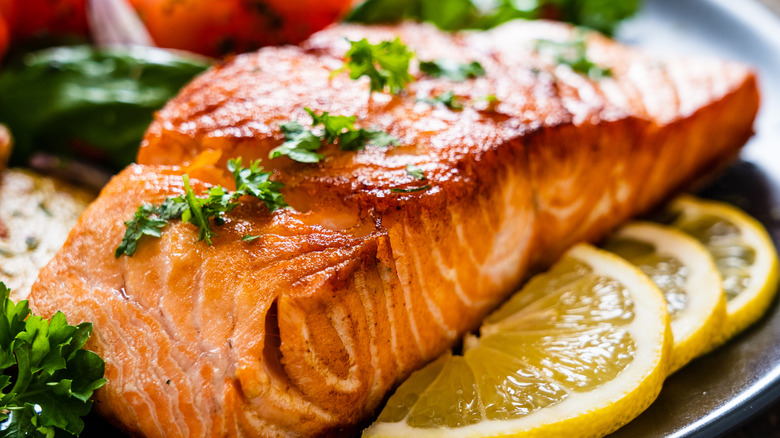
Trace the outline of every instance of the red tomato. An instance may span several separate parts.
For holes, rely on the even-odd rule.
[[[10,24],[16,21],[16,16],[17,4],[20,0],[0,0],[0,14],[5,20],[7,25],[10,30]]]
[[[88,32],[86,9],[86,0],[0,0],[0,9],[8,9],[12,15],[9,19],[9,23],[14,39],[27,39],[35,37],[73,35],[86,36]]]
[[[217,56],[232,52],[241,52],[253,50],[261,46],[288,43],[297,43],[336,20],[351,6],[352,0],[130,0],[144,22],[156,44],[161,47],[187,50],[210,56]]]
[[[3,15],[0,15],[0,60],[4,56],[9,44],[10,34],[9,30]]]
[[[16,0],[0,0],[0,60],[7,50],[10,44],[11,34],[12,33],[11,24],[15,22],[16,10]]]

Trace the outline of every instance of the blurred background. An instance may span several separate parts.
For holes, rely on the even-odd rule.
[[[761,0],[761,1],[776,13],[780,15],[780,0]]]

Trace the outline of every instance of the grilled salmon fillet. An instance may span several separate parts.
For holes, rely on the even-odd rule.
[[[407,24],[392,27],[336,26],[315,35],[300,47],[268,48],[236,58],[199,76],[161,111],[147,133],[136,164],[116,176],[84,214],[55,259],[42,271],[30,297],[34,311],[47,316],[61,309],[75,321],[94,321],[95,334],[87,346],[105,357],[109,384],[97,392],[97,408],[128,432],[141,436],[294,436],[340,435],[353,430],[376,410],[388,392],[414,369],[443,352],[516,288],[529,271],[542,268],[574,242],[596,240],[622,221],[650,208],[733,156],[750,136],[759,101],[755,75],[745,66],[716,60],[674,59],[648,55],[594,34],[587,35],[589,59],[611,70],[611,77],[591,79],[534,50],[538,39],[566,41],[576,36],[569,25],[545,22],[514,22],[484,33],[445,34],[425,25]],[[129,219],[140,203],[157,203],[183,192],[181,174],[190,174],[196,192],[225,182],[225,161],[230,158],[259,159],[285,186],[285,197],[293,208],[270,213],[262,203],[246,199],[227,216],[211,246],[197,240],[197,228],[179,221],[169,224],[160,239],[142,240],[134,257],[113,257]],[[332,73],[342,67],[348,39],[390,40],[398,36],[423,60],[479,61],[487,74],[464,82],[429,78],[413,69],[417,79],[402,94],[369,93],[369,81]],[[310,124],[304,108],[357,117],[359,126],[384,130],[401,140],[397,147],[345,152],[326,145],[323,162],[309,165],[267,156],[270,150],[285,141],[278,125],[291,119]],[[419,101],[449,90],[468,103],[461,112]],[[407,174],[406,165],[418,166],[426,175],[424,182]],[[484,107],[478,101],[493,94],[499,103]],[[246,234],[261,236],[252,242],[241,241]]]

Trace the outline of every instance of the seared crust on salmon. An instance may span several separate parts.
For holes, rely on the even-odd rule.
[[[335,435],[354,428],[374,412],[390,389],[416,368],[443,352],[518,286],[530,270],[542,268],[574,242],[596,240],[622,221],[646,210],[734,155],[750,136],[759,101],[755,76],[744,66],[715,60],[668,59],[647,55],[594,34],[588,35],[588,57],[613,71],[611,77],[593,80],[534,51],[536,39],[569,40],[575,32],[568,25],[544,22],[514,22],[485,33],[445,34],[425,25],[407,24],[395,27],[337,26],[315,35],[301,47],[269,48],[236,58],[201,75],[162,110],[147,133],[136,164],[115,177],[81,219],[58,256],[42,272],[30,298],[36,312],[48,316],[60,308],[75,321],[94,321],[95,335],[88,346],[106,359],[109,384],[98,392],[98,409],[132,434],[151,436],[292,436]],[[182,193],[181,174],[191,174],[196,192],[225,181],[224,164],[231,156],[260,160],[286,185],[285,196],[294,209],[270,213],[261,203],[247,200],[227,216],[211,246],[198,241],[195,227],[177,221],[166,227],[162,238],[142,240],[134,257],[113,257],[128,220],[139,205]],[[479,61],[487,75],[464,82],[428,78],[415,70],[416,80],[400,95],[369,93],[368,81],[332,73],[342,66],[348,39],[389,40],[397,35],[423,60]],[[284,141],[278,124],[291,120],[309,124],[304,108],[357,117],[360,127],[383,130],[400,139],[401,146],[345,152],[332,145],[322,148],[326,158],[318,164],[297,163],[285,158],[267,159],[269,151]],[[449,90],[469,103],[461,112],[419,101]],[[427,180],[419,181],[406,173],[407,164],[422,168]],[[479,100],[493,94],[499,101],[495,108],[480,107]],[[397,192],[425,185],[431,188],[410,193]],[[246,234],[261,236],[253,242],[241,241]]]

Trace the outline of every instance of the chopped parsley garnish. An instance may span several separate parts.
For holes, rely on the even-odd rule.
[[[538,40],[536,43],[536,52],[547,54],[553,57],[556,63],[570,66],[576,72],[586,75],[592,79],[598,79],[611,76],[612,74],[610,68],[604,68],[596,64],[587,57],[587,43],[583,34],[578,34],[573,40],[561,42],[548,40]]]
[[[264,202],[267,208],[272,212],[280,208],[287,207],[288,205],[280,191],[284,186],[284,184],[270,180],[271,172],[264,172],[259,160],[252,162],[249,167],[243,167],[241,158],[233,160],[229,160],[227,164],[227,169],[233,174],[236,190],[232,196],[237,199],[244,195],[254,197]]]
[[[307,113],[312,117],[312,127],[316,127],[322,125],[324,131],[322,136],[324,141],[331,144],[335,144],[336,140],[341,138],[339,137],[346,132],[355,130],[354,125],[356,121],[356,116],[330,115],[329,112],[324,112],[319,115],[309,108],[304,108]]]
[[[403,188],[391,188],[390,191],[394,193],[412,193],[427,190],[431,188],[431,185],[424,185],[424,186],[413,188],[401,189]]]
[[[436,78],[444,78],[460,82],[464,81],[468,79],[473,79],[485,75],[486,73],[482,65],[476,61],[466,64],[461,64],[448,60],[436,60],[432,61],[421,61],[419,67],[421,72],[429,76]]]
[[[340,135],[338,143],[341,149],[347,151],[353,151],[365,149],[366,144],[370,144],[381,147],[386,147],[399,144],[399,140],[383,131],[377,130],[372,130],[359,129],[346,132]]]
[[[337,144],[343,151],[355,151],[364,149],[367,144],[383,147],[399,144],[398,139],[382,131],[355,128],[356,116],[331,115],[327,112],[319,114],[308,108],[304,108],[312,118],[312,128],[320,128],[317,132],[304,128],[299,122],[290,122],[280,125],[287,141],[270,152],[269,157],[273,159],[282,156],[286,156],[295,161],[306,163],[316,163],[323,159],[323,155],[316,152],[322,146],[323,142],[330,144]]]
[[[10,291],[4,283],[0,282],[0,383],[0,429],[2,436],[27,437],[46,437],[78,435],[85,429],[82,417],[90,411],[92,404],[90,400],[94,391],[107,383],[104,377],[105,363],[96,353],[81,349],[92,333],[92,323],[82,323],[76,326],[69,325],[64,314],[58,311],[50,320],[31,314],[27,300],[15,304],[10,298]]]
[[[418,167],[410,164],[406,166],[406,170],[407,174],[418,180],[426,180],[426,177],[423,171]]]
[[[242,241],[247,242],[251,242],[259,238],[261,236],[255,235],[245,235],[242,237]]]
[[[211,238],[217,236],[211,225],[224,225],[224,215],[233,210],[242,196],[252,196],[264,202],[271,212],[287,206],[280,191],[284,184],[270,180],[270,172],[264,172],[259,160],[251,163],[250,167],[242,167],[241,158],[228,161],[228,170],[233,174],[236,190],[231,192],[220,186],[210,188],[206,197],[198,197],[191,188],[188,174],[182,176],[186,194],[175,197],[169,197],[160,205],[143,204],[139,207],[131,220],[125,222],[127,229],[122,241],[114,253],[117,258],[123,255],[132,256],[137,248],[138,241],[145,235],[158,238],[169,221],[177,219],[194,224],[199,229],[198,240],[204,240],[211,246]]]
[[[409,63],[414,54],[397,38],[392,41],[383,41],[377,44],[371,44],[365,39],[357,41],[350,41],[351,47],[346,54],[346,62],[344,68],[349,70],[350,78],[354,80],[366,75],[370,80],[370,88],[371,92],[377,91],[381,92],[388,88],[391,93],[398,94],[413,78],[409,73]]]
[[[452,91],[447,91],[435,97],[419,99],[420,101],[425,102],[431,104],[442,104],[449,108],[453,110],[462,110],[464,106],[459,97],[455,95]]]
[[[327,112],[318,115],[309,108],[304,108],[313,120],[312,127],[317,127],[321,125],[324,129],[323,136],[323,140],[327,143],[334,144],[338,144],[341,150],[348,151],[355,151],[364,149],[367,144],[372,144],[376,146],[384,147],[398,144],[398,140],[383,131],[377,130],[356,129],[354,125],[356,121],[356,116],[337,116],[331,115]]]
[[[271,151],[269,158],[276,158],[280,156],[287,156],[295,161],[306,163],[317,163],[325,157],[315,152],[322,146],[321,139],[310,131],[303,127],[300,123],[294,121],[281,124],[281,128],[286,140],[283,144]]]
[[[418,98],[417,101],[427,103],[432,105],[441,104],[454,111],[459,111],[464,109],[465,105],[473,106],[477,111],[490,112],[495,111],[497,106],[500,102],[496,96],[491,94],[480,98],[476,98],[464,101],[463,97],[459,96],[448,90],[434,97]]]
[[[499,99],[493,94],[489,94],[491,95],[484,96],[481,100],[488,103],[493,104],[499,103]]]
[[[420,181],[424,181],[428,179],[423,171],[423,170],[416,166],[409,163],[405,168],[408,175]],[[392,188],[389,190],[393,193],[413,193],[422,191],[430,189],[433,186],[429,185],[424,185],[424,186],[408,188]]]
[[[184,199],[187,205],[182,214],[181,220],[195,225],[199,230],[198,240],[205,240],[211,246],[211,238],[217,234],[211,229],[211,224],[210,219],[214,219],[215,224],[220,225],[224,222],[223,215],[227,212],[232,210],[238,203],[233,202],[226,189],[220,186],[214,187],[209,190],[207,198],[200,198],[196,196],[189,183],[189,176],[185,173],[182,177],[184,185],[185,191]]]
[[[500,103],[500,101],[495,95],[491,94],[478,100],[479,104],[478,111],[491,112],[495,112],[497,107]]]
[[[163,229],[169,220],[181,218],[182,214],[187,207],[183,200],[180,196],[179,198],[168,198],[161,204],[156,206],[149,204],[144,204],[139,207],[131,220],[124,222],[127,228],[123,240],[115,252],[115,256],[118,257],[123,254],[132,256],[136,250],[138,241],[145,235],[159,238]]]

